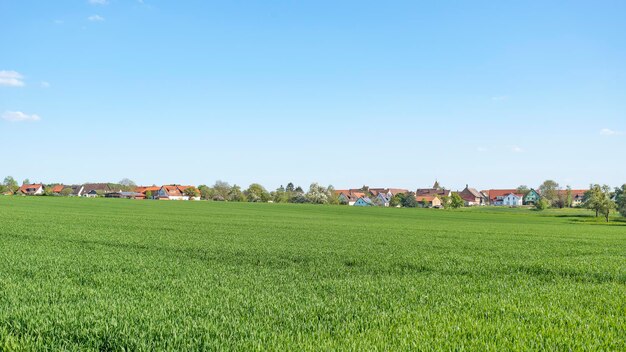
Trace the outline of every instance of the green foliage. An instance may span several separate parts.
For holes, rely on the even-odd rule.
[[[391,198],[390,203],[390,207],[394,207],[401,206],[405,197],[404,193],[397,193]]]
[[[198,197],[200,195],[198,190],[194,187],[189,187],[185,189],[184,188],[183,193],[184,195],[190,197],[190,198],[194,197]]]
[[[410,193],[408,195],[404,195],[406,196],[402,199],[402,206],[408,208],[413,208],[417,207],[417,202],[414,194]]]
[[[618,211],[622,216],[626,217],[626,183],[619,188],[616,188],[615,194],[616,200],[616,206]]]
[[[150,190],[149,190],[145,192],[145,195],[146,199],[152,199],[153,197],[154,196],[152,191]],[[71,188],[70,191],[71,193]],[[65,192],[65,189],[64,190]]]
[[[556,205],[558,200],[558,196],[559,184],[552,180],[547,180],[540,185],[538,189],[540,194],[541,194],[541,198],[547,200],[552,206]]]
[[[397,351],[461,350],[476,351],[626,351],[626,316],[623,312],[626,293],[624,225],[580,222],[593,219],[587,211],[575,209],[551,210],[539,213],[521,209],[482,207],[450,212],[354,207],[218,202],[151,202],[55,197],[0,197],[0,350],[51,351],[256,351],[366,350]],[[34,220],[34,214],[45,216],[46,221]]]
[[[540,211],[542,211],[548,208],[549,208],[550,204],[549,203],[546,199],[542,198],[540,198],[535,204],[534,209]]]
[[[244,193],[248,202],[267,202],[271,199],[268,191],[261,185],[257,183],[252,183]]]
[[[228,195],[228,199],[229,201],[238,202],[242,202],[246,200],[245,196],[240,187],[241,186],[239,186],[235,184],[231,188]]]
[[[450,200],[450,204],[449,207],[453,209],[455,209],[463,207],[465,204],[464,200],[462,199],[458,193],[453,193],[451,196]]]
[[[11,193],[16,193],[19,188],[19,186],[16,180],[11,176],[8,176],[4,178],[3,184],[6,188],[7,191]]]

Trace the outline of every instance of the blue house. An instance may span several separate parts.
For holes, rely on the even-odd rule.
[[[361,197],[357,199],[357,200],[354,204],[354,206],[372,206],[374,205],[371,200],[367,197]]]
[[[539,196],[538,192],[533,189],[532,189],[524,196],[523,203],[525,205],[535,205],[540,198],[540,194]]]

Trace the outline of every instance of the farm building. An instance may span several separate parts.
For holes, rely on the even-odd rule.
[[[457,194],[464,200],[465,206],[469,206],[484,205],[487,203],[487,199],[485,195],[473,188],[469,188],[467,184],[465,188]]]

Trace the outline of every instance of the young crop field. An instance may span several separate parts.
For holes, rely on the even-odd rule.
[[[430,350],[626,350],[626,222],[603,223],[586,210],[571,210],[536,212],[524,209],[487,208],[454,210],[367,208],[304,205],[207,202],[171,202],[51,197],[0,197],[0,350]]]

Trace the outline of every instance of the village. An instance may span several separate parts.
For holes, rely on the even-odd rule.
[[[461,190],[453,191],[441,186],[437,180],[431,187],[412,190],[401,188],[372,188],[365,186],[358,188],[336,190],[330,186],[325,188],[314,183],[308,193],[290,183],[286,189],[282,186],[275,191],[268,192],[260,185],[254,184],[248,189],[243,191],[237,186],[218,181],[214,187],[171,184],[159,186],[136,186],[132,181],[116,183],[88,183],[80,185],[73,185],[34,183],[25,183],[18,188],[14,185],[11,190],[12,178],[8,177],[3,184],[3,195],[42,196],[60,196],[93,198],[97,197],[135,199],[198,201],[203,200],[235,201],[287,202],[294,203],[326,203],[362,207],[377,206],[396,207],[451,208],[481,206],[496,206],[511,207],[536,206],[542,198],[542,190],[524,186],[508,189],[496,189],[478,190],[467,185]],[[559,189],[557,184],[547,191],[554,194],[544,196],[550,198],[552,203],[560,203],[559,207],[579,207],[583,205],[588,189]],[[220,184],[225,190],[219,193]],[[317,194],[308,197],[312,192]]]

